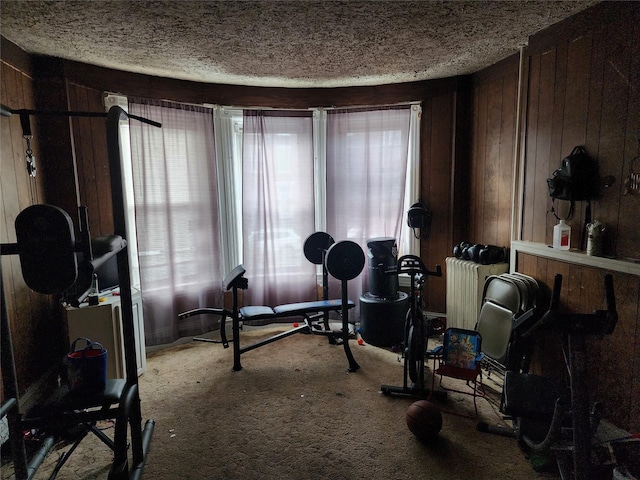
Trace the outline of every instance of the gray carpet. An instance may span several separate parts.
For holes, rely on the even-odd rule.
[[[353,353],[361,367],[357,373],[349,373],[343,347],[329,345],[325,337],[299,334],[246,353],[242,358],[243,370],[232,372],[232,350],[208,343],[188,343],[152,353],[148,358],[147,370],[140,378],[143,419],[154,418],[156,426],[143,478],[148,479],[409,479],[533,479],[542,477],[532,470],[514,439],[477,432],[475,420],[445,413],[443,426],[437,441],[427,444],[419,441],[407,428],[405,417],[408,406],[416,399],[382,395],[379,390],[382,384],[402,385],[403,367],[396,354],[381,348],[351,342]],[[107,478],[111,451],[91,435],[73,455],[58,476],[58,480]],[[471,397],[451,392],[442,407],[460,413],[473,413]],[[479,400],[480,419],[493,424],[501,423],[494,393],[492,401]],[[47,478],[61,448],[52,453],[35,478]],[[243,345],[272,332],[273,328],[242,333]]]

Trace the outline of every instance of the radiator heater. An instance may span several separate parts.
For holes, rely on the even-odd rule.
[[[486,278],[492,275],[498,275],[508,272],[509,263],[501,263],[489,265],[482,265],[468,260],[464,260],[453,257],[446,257],[446,307],[447,327],[454,327],[474,330],[480,311],[484,285]]]

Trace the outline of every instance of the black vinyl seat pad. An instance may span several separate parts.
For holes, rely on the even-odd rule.
[[[333,299],[329,300],[325,300],[287,304],[280,305],[275,307],[263,306],[249,306],[241,307],[239,311],[243,320],[248,321],[300,316],[305,316],[311,314],[338,311],[342,308],[342,300],[338,299]],[[348,300],[347,307],[349,310],[355,306],[354,301]]]

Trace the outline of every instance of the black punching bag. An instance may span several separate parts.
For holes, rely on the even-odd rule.
[[[379,238],[372,238],[367,240],[369,263],[369,292],[372,296],[391,299],[397,297],[398,285],[398,277],[395,271],[397,264],[397,247],[396,240],[391,237],[381,237]],[[386,272],[393,272],[391,275]]]

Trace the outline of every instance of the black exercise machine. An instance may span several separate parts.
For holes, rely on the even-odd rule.
[[[594,480],[602,474],[592,460],[592,443],[602,412],[598,403],[590,410],[586,376],[586,364],[587,360],[586,337],[594,335],[598,337],[613,334],[618,318],[616,308],[612,275],[604,275],[604,287],[607,310],[597,310],[591,314],[571,314],[558,312],[558,308],[562,279],[558,273],[555,277],[549,311],[524,335],[530,335],[539,328],[555,331],[562,335],[569,381],[568,386],[562,382],[532,374],[509,371],[505,374],[501,411],[514,420],[515,428],[513,432],[524,449],[543,458],[554,453],[562,480]],[[498,428],[485,429],[492,433],[509,434]]]
[[[432,393],[441,398],[447,394],[443,392],[432,392],[425,384],[425,357],[427,353],[427,337],[432,330],[432,320],[423,313],[423,304],[424,286],[428,276],[442,276],[441,265],[436,265],[436,271],[429,271],[420,258],[414,255],[405,255],[398,260],[397,267],[392,273],[397,275],[406,274],[410,276],[411,284],[409,299],[409,309],[406,315],[402,355],[404,359],[404,365],[403,386],[381,385],[382,394],[397,394],[421,398],[428,398]]]
[[[227,317],[232,318],[232,335],[234,363],[233,371],[242,370],[241,354],[297,333],[308,333],[327,336],[331,344],[342,343],[349,365],[348,371],[354,372],[360,368],[349,347],[349,311],[356,305],[348,299],[347,282],[360,274],[365,264],[365,257],[360,245],[348,240],[335,243],[331,236],[323,232],[316,232],[306,239],[304,246],[304,254],[313,264],[321,264],[323,268],[323,300],[280,305],[275,307],[263,306],[250,306],[240,307],[238,291],[248,289],[248,279],[244,276],[246,272],[244,266],[238,265],[224,278],[222,285],[223,291],[232,291],[232,309],[218,308],[200,308],[178,314],[180,319],[201,314],[215,314],[221,316],[220,334],[221,342],[203,338],[196,338],[193,340],[222,343],[225,349],[229,346],[225,330]],[[273,320],[287,317],[303,317],[304,324],[247,346],[240,346],[240,332],[242,322]],[[329,274],[341,281],[342,292],[341,299],[328,299],[328,278]],[[329,315],[332,311],[339,313],[342,321],[341,331],[332,331],[329,322]]]
[[[2,244],[0,254],[5,255],[19,255],[23,277],[28,287],[38,293],[60,295],[74,285],[81,287],[77,301],[87,296],[84,287],[98,265],[117,255],[125,354],[126,379],[108,379],[104,391],[90,395],[78,395],[62,385],[54,391],[45,403],[35,406],[27,412],[21,411],[8,315],[2,284],[2,308],[1,334],[2,373],[5,398],[0,414],[7,419],[15,476],[16,480],[27,480],[33,477],[60,435],[76,432],[75,440],[69,451],[61,456],[49,479],[53,479],[80,442],[88,433],[92,433],[112,449],[114,454],[108,480],[136,480],[141,477],[154,426],[153,420],[147,420],[143,430],[138,385],[134,323],[126,239],[125,213],[119,137],[119,121],[131,118],[159,127],[159,123],[126,114],[120,107],[112,107],[106,115],[90,112],[53,112],[26,110],[12,110],[3,106],[2,115],[20,114],[24,129],[30,115],[106,117],[108,157],[110,167],[112,198],[116,249],[98,258],[92,257],[85,210],[80,210],[82,240],[76,241],[72,221],[66,212],[57,207],[49,205],[34,205],[22,211],[15,220],[17,243]],[[40,448],[28,460],[25,446],[24,431],[37,430],[43,437]],[[114,438],[110,438],[95,426],[99,420],[115,419]],[[129,447],[131,447],[132,463],[129,463]],[[79,264],[77,253],[83,253]]]

